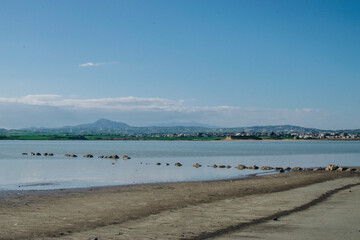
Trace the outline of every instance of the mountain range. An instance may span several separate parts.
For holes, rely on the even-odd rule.
[[[53,133],[76,134],[148,134],[152,134],[156,133],[160,134],[183,133],[197,133],[201,132],[205,133],[210,132],[226,133],[245,132],[290,133],[305,133],[310,132],[314,133],[325,132],[345,132],[360,133],[360,129],[350,130],[324,130],[313,128],[308,128],[290,125],[282,125],[260,126],[245,127],[225,128],[213,127],[193,122],[192,123],[186,123],[185,126],[180,123],[176,123],[162,124],[162,126],[155,126],[139,127],[131,126],[125,123],[113,121],[106,119],[100,119],[93,123],[84,124],[73,126],[66,126],[58,128],[28,128],[16,130],[10,130],[0,129],[0,133],[4,134],[13,131],[22,131],[38,133]]]

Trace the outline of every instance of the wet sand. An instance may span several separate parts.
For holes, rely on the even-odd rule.
[[[360,174],[356,172],[302,172],[297,172],[260,176],[244,179],[239,179],[220,181],[151,184],[127,186],[81,189],[45,191],[17,191],[1,193],[0,198],[0,226],[1,232],[0,239],[120,239],[200,239],[217,238],[232,239],[238,234],[248,229],[274,222],[286,224],[282,219],[293,216],[298,219],[297,214],[308,211],[324,204],[335,205],[330,200],[343,192],[352,189],[354,193],[358,191],[360,182]],[[351,201],[345,195],[343,203],[351,208]],[[350,211],[348,216],[351,220],[351,214],[358,216],[358,211]],[[337,217],[330,214],[327,218]],[[274,217],[281,220],[273,221]]]

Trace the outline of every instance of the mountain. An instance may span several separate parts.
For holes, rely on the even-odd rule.
[[[73,126],[67,126],[57,129],[61,132],[81,133],[82,132],[120,132],[127,129],[131,127],[125,123],[121,122],[118,122],[105,119],[100,119],[93,123],[85,124],[84,124]]]
[[[328,130],[324,130],[313,128],[307,128],[291,125],[280,125],[258,126],[246,127],[224,128],[211,127],[204,124],[200,124],[195,122],[185,123],[172,123],[162,124],[162,126],[134,127],[122,122],[118,122],[105,119],[100,119],[93,123],[71,126],[67,126],[59,128],[35,128],[21,129],[20,131],[25,131],[38,133],[42,133],[85,134],[153,134],[194,133],[235,133],[239,132],[266,133],[306,133],[310,132],[314,133],[325,132],[336,132],[359,133],[360,129],[352,130],[344,130],[340,131]],[[11,131],[18,131],[20,130],[4,130],[8,133]],[[181,124],[189,125],[187,126],[181,126]]]

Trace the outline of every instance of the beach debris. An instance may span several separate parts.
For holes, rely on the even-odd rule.
[[[301,171],[303,169],[300,167],[293,167],[292,170],[295,171]]]
[[[93,158],[93,155],[91,154],[87,154],[82,157],[89,158]]]
[[[336,165],[329,164],[325,170],[328,171],[334,171],[338,169],[339,167]]]
[[[178,162],[174,164],[176,165],[174,166],[181,167],[182,165],[182,164]]]
[[[122,159],[127,160],[132,158],[126,155],[124,155],[123,154]]]
[[[264,170],[271,170],[274,168],[270,166],[263,166],[259,169]]]
[[[244,165],[238,165],[234,168],[236,168],[240,170],[242,170],[248,168]]]
[[[203,165],[201,165],[198,163],[191,165],[196,168],[198,168],[202,166]]]
[[[249,166],[246,168],[253,170],[257,170],[259,167],[255,165],[251,166]]]

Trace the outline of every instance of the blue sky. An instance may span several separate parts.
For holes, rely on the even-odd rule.
[[[34,126],[45,126],[50,127],[90,122],[102,117],[139,126],[168,122],[188,122],[193,121],[225,127],[288,124],[329,129],[360,128],[360,1],[352,1],[186,1],[2,1],[0,7],[0,128],[16,128]]]

